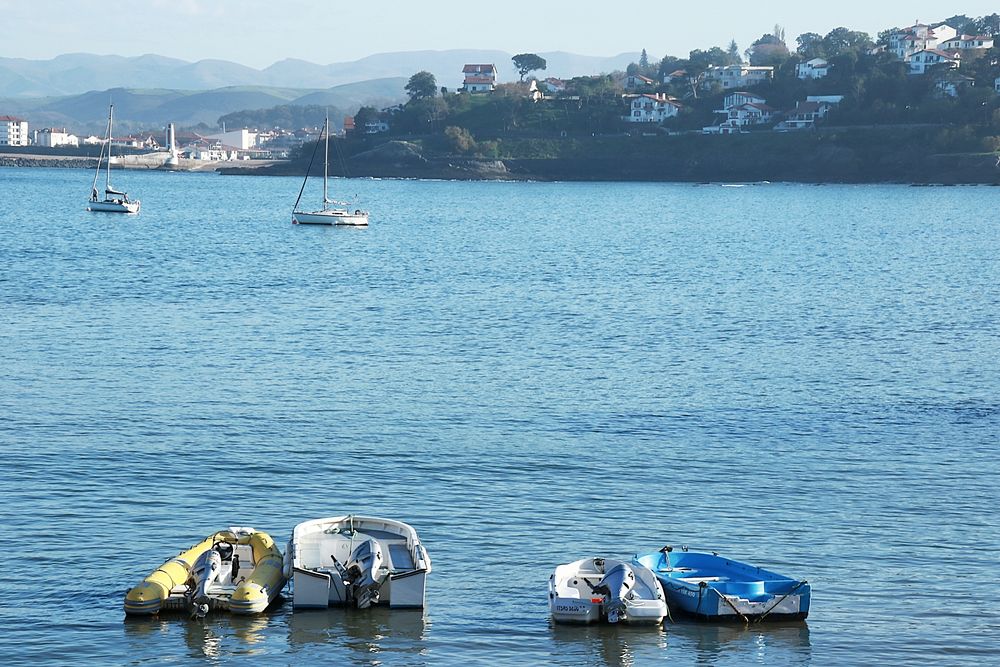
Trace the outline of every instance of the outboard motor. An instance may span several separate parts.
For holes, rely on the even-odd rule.
[[[380,548],[375,540],[368,539],[355,548],[348,559],[344,572],[344,584],[353,596],[357,608],[363,609],[378,603],[380,583],[376,579],[383,562],[383,557]]]
[[[207,594],[207,588],[217,581],[222,573],[223,556],[218,548],[214,547],[201,555],[195,562],[189,581],[189,592],[188,597],[192,615],[203,619],[210,609],[209,598]],[[232,554],[232,546],[224,543],[216,546],[218,547],[225,546]]]
[[[631,598],[631,593],[635,586],[636,580],[635,574],[629,565],[620,563],[605,573],[605,575],[593,590],[605,595],[608,623],[615,623],[627,619],[627,600]]]

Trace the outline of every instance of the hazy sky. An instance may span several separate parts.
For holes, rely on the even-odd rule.
[[[152,53],[193,61],[208,58],[224,59],[259,68],[289,57],[325,64],[353,60],[378,52],[434,49],[473,48],[500,49],[511,53],[559,51],[606,56],[646,48],[651,56],[685,55],[692,49],[726,45],[734,37],[742,50],[778,23],[785,28],[787,41],[793,49],[795,37],[804,32],[825,33],[838,25],[875,34],[884,28],[943,19],[955,14],[986,15],[1000,9],[995,2],[971,1],[955,4],[929,0],[841,0],[837,2],[804,2],[796,0],[690,2],[655,1],[642,7],[613,2],[588,0],[501,0],[494,2],[447,0],[0,0],[1,23],[0,57],[47,59],[63,53],[82,52],[131,56]]]

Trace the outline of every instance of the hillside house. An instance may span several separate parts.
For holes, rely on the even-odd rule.
[[[677,69],[663,76],[663,83],[667,84],[676,81],[687,78],[688,74],[686,70],[681,69]]]
[[[464,78],[463,87],[463,91],[471,93],[478,93],[491,92],[495,89],[497,81],[497,70],[494,64],[466,64],[463,69]]]
[[[655,88],[655,80],[639,74],[631,74],[626,77],[624,85],[626,90],[645,90]]]
[[[988,49],[993,48],[994,44],[993,37],[980,35],[979,36],[959,35],[951,39],[942,41],[936,47],[944,51],[983,49]]]
[[[664,94],[643,94],[639,95],[624,95],[623,97],[629,104],[629,114],[621,118],[626,122],[633,123],[658,123],[670,118],[677,116],[682,106],[677,100]]]
[[[914,54],[925,50],[938,48],[944,42],[953,39],[957,36],[957,31],[946,23],[933,27],[926,24],[918,23],[912,26],[898,30],[890,35],[888,41],[888,50],[893,53],[900,59],[905,61]]]
[[[23,119],[8,115],[4,115],[0,117],[0,146],[29,146],[28,122]]]
[[[565,91],[567,85],[564,80],[550,77],[545,79],[542,84],[546,91],[553,94],[557,94]]]
[[[702,88],[710,88],[713,83],[719,82],[723,89],[736,89],[750,87],[768,82],[773,79],[774,67],[768,66],[753,66],[741,64],[725,66],[712,66],[703,74]]]
[[[829,72],[829,62],[821,58],[814,58],[805,62],[796,65],[796,77],[804,80],[809,79],[817,79],[824,78]]]
[[[912,75],[921,75],[926,73],[929,69],[938,65],[944,65],[952,69],[957,69],[960,65],[961,56],[959,51],[950,52],[946,52],[936,49],[926,49],[913,54],[908,58],[909,72]]]
[[[975,78],[961,74],[954,70],[950,70],[937,78],[939,79],[935,83],[935,90],[943,96],[955,98],[959,96],[960,92],[967,89],[975,86]]]
[[[747,127],[766,124],[772,121],[774,113],[774,109],[767,105],[764,98],[754,94],[740,91],[726,96],[723,101],[723,108],[714,112],[723,116],[720,123],[702,128],[703,134],[734,134],[743,132]]]

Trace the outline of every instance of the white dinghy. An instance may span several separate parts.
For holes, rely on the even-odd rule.
[[[293,583],[293,607],[298,608],[324,608],[330,605],[348,605],[365,608],[378,604],[396,608],[423,608],[425,600],[426,577],[431,571],[431,561],[412,527],[402,522],[381,518],[346,515],[300,523],[295,527],[285,555],[285,574]]]
[[[659,624],[668,613],[663,591],[655,576],[648,568],[608,558],[587,558],[557,567],[549,580],[549,600],[550,610],[554,621],[568,623],[589,623],[603,620],[613,624],[621,622],[633,624]]]

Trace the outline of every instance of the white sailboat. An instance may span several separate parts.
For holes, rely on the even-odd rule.
[[[323,189],[323,200],[322,209],[313,211],[302,211],[299,207],[309,176],[313,161],[311,161],[297,199],[293,208],[293,224],[351,226],[368,226],[369,213],[360,209],[356,209],[351,213],[349,203],[329,199],[328,189],[329,155],[329,116],[325,122],[323,134],[325,142]],[[315,149],[312,157],[315,157]]]
[[[139,200],[132,201],[125,192],[113,189],[111,182],[113,103],[109,107],[109,112],[106,141],[102,146],[93,183],[91,196],[87,206],[87,211],[125,213],[134,214],[140,211],[141,204]],[[104,162],[105,148],[107,153],[106,174],[106,180],[104,198],[100,199],[97,185]]]

